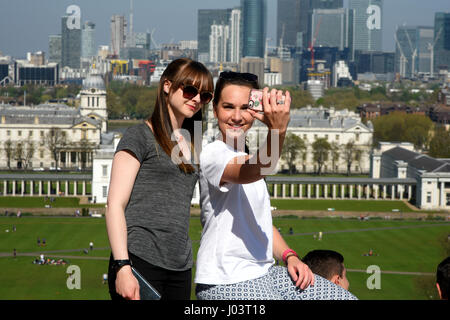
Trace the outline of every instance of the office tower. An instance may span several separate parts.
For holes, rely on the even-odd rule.
[[[311,14],[313,9],[336,9],[343,8],[343,0],[278,0],[277,5],[277,44],[280,45],[280,41],[282,38],[283,46],[288,47],[296,47],[300,50],[308,47],[310,43],[311,21]]]
[[[411,78],[416,72],[417,45],[416,32],[416,27],[406,26],[398,26],[395,35],[395,58],[396,56],[395,69],[396,73],[399,73],[401,77]]]
[[[84,58],[90,58],[96,56],[95,34],[95,24],[91,22],[88,21],[83,24],[82,33],[82,48],[81,57]]]
[[[450,69],[450,13],[438,12],[435,15],[434,41],[434,53],[433,64],[434,68],[433,73],[438,72],[442,68]]]
[[[219,25],[213,24],[211,26],[210,41],[210,45],[209,62],[224,62],[228,61],[228,57],[227,52],[228,52],[229,30],[229,25]]]
[[[265,57],[266,37],[267,4],[267,0],[241,0],[241,5],[243,24],[243,57]]]
[[[291,47],[296,48],[298,43],[297,38],[301,37],[301,46],[303,43],[303,38],[306,34],[308,27],[307,21],[309,6],[308,4],[310,0],[277,0],[277,42],[278,46]]]
[[[431,49],[429,46],[429,44],[433,43],[434,37],[434,28],[425,26],[419,26],[416,31],[417,43],[417,48],[416,69],[418,73],[430,73],[431,59]]]
[[[78,69],[76,68],[80,68],[81,48],[81,29],[79,25],[71,23],[68,16],[63,16],[61,20],[62,21],[61,32],[62,37],[61,40],[61,61],[62,67],[69,66],[67,67]]]
[[[49,51],[48,58],[49,62],[54,62],[60,64],[61,64],[61,48],[62,42],[61,44],[62,39],[61,35],[50,35],[49,38]]]
[[[111,53],[119,58],[121,50],[125,47],[126,43],[126,31],[127,23],[123,15],[113,15],[111,18],[111,22],[110,26],[111,30]]]
[[[242,30],[242,26],[241,11],[238,7],[231,10],[230,21],[230,57],[229,61],[235,63],[239,63],[240,59],[242,55],[242,36],[241,38]]]
[[[339,9],[314,9],[312,12],[311,21],[312,21],[310,38],[314,40],[314,46],[321,47],[336,47],[340,50],[344,50],[344,48],[349,48],[351,53],[352,52],[353,45],[354,23],[353,10],[341,8]]]
[[[355,37],[354,48],[355,50],[370,51],[382,51],[382,47],[383,9],[383,0],[349,0],[349,8],[355,10]]]
[[[211,25],[215,24],[218,25],[226,25],[229,23],[231,11],[233,9],[199,9],[198,12],[198,28],[197,32],[198,48],[198,60],[202,62],[209,62],[210,46],[209,40],[210,42]]]

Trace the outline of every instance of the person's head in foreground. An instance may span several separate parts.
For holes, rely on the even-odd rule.
[[[444,300],[448,300],[449,295],[450,275],[450,257],[447,257],[438,265],[436,275],[436,285],[439,295],[440,299]]]
[[[346,269],[344,265],[344,257],[340,253],[330,250],[314,250],[307,253],[302,260],[304,263],[308,265],[312,272],[323,277],[347,290],[348,290],[349,286],[349,282],[346,276]]]

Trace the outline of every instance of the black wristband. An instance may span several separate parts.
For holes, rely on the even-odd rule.
[[[131,261],[128,259],[124,259],[126,260],[114,260],[113,263],[113,267],[116,272],[117,273],[123,266],[130,265],[131,267]]]

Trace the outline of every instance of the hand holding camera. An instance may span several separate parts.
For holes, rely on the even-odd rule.
[[[249,96],[249,110],[253,116],[255,118],[261,121],[267,125],[269,129],[277,129],[282,133],[286,132],[290,117],[290,109],[291,99],[290,94],[287,90],[283,95],[283,91],[274,89],[269,90],[267,87],[262,90],[252,89]]]

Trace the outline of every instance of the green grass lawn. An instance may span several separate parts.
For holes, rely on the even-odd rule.
[[[402,212],[412,212],[413,210],[408,207],[404,202],[400,201],[365,200],[340,200],[304,199],[300,200],[296,199],[271,199],[271,205],[276,207],[279,210],[316,210],[325,211],[329,208],[333,208],[337,211],[348,211],[371,212],[392,212],[393,209],[397,209]]]
[[[50,199],[45,197],[22,197],[18,196],[12,197],[4,196],[6,197],[0,197],[0,208],[43,208],[47,205],[51,205],[51,207],[58,208],[70,208],[93,207],[104,207],[104,204],[93,204],[79,205],[80,199],[76,197],[53,197],[54,201],[50,201]]]
[[[0,253],[12,253],[15,247],[18,253],[25,252],[36,253],[32,256],[0,257],[0,299],[109,299],[107,285],[102,284],[102,275],[107,269],[107,258],[110,254],[104,219],[63,217],[0,217]],[[302,256],[312,249],[331,249],[341,252],[345,258],[345,264],[348,269],[365,270],[371,265],[378,265],[382,271],[398,271],[434,273],[437,265],[446,255],[441,241],[450,233],[450,224],[442,221],[382,220],[361,221],[354,219],[319,219],[275,218],[274,223],[281,231],[287,243]],[[427,289],[433,291],[434,279],[409,275],[381,274],[381,289],[369,290],[365,284],[370,274],[355,271],[347,273],[350,283],[350,291],[361,299],[430,299]],[[67,265],[36,265],[31,262],[43,251],[64,250],[55,254],[62,256],[75,256],[67,260],[69,264],[79,266],[81,270],[81,289],[69,290],[66,285],[67,277]],[[201,228],[199,217],[191,218],[190,234],[193,244],[195,260],[201,234]],[[101,248],[85,254],[81,249],[88,248],[90,240],[94,243],[94,248]],[[37,247],[37,237],[46,238],[46,247]],[[322,241],[314,239],[313,234],[320,231],[324,233]],[[370,257],[362,255],[372,248],[377,255]],[[88,260],[83,257],[98,257],[98,260]],[[17,232],[11,232],[14,224]],[[288,231],[292,227],[293,231],[292,236]],[[192,299],[196,298],[192,288]],[[417,283],[425,283],[421,287]]]

